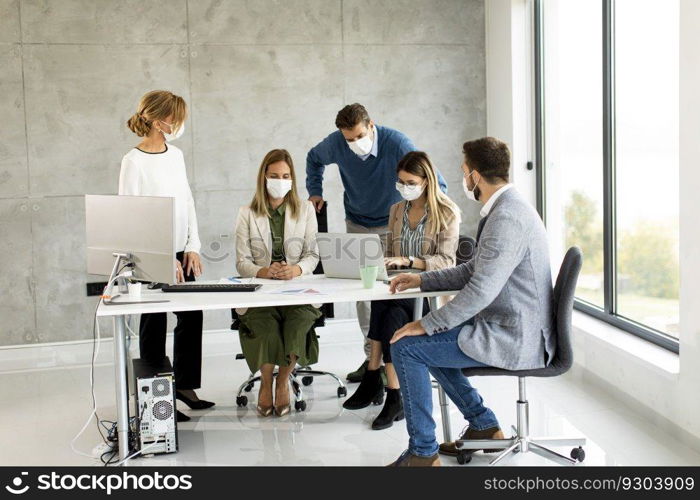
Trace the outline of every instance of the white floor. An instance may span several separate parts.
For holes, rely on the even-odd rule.
[[[173,455],[141,458],[131,461],[133,465],[383,465],[395,459],[406,447],[407,439],[404,421],[385,431],[372,431],[369,425],[381,407],[373,407],[359,411],[346,411],[336,396],[336,384],[329,378],[318,378],[304,391],[309,404],[306,411],[281,418],[259,419],[254,410],[256,387],[251,394],[248,409],[235,406],[235,390],[248,374],[245,362],[233,359],[239,350],[237,334],[222,332],[206,334],[203,382],[200,397],[218,402],[214,410],[187,411],[193,421],[179,425],[180,451]],[[0,350],[0,465],[100,465],[99,461],[72,453],[69,444],[88,416],[91,406],[88,374],[89,344]],[[586,465],[700,465],[700,454],[679,441],[661,432],[649,422],[597,388],[582,384],[569,375],[553,379],[531,379],[528,384],[532,435],[587,436]],[[361,362],[360,334],[355,323],[340,321],[321,330],[321,358],[317,367],[334,371],[342,378]],[[473,379],[486,402],[496,413],[505,431],[515,422],[516,379],[502,377]],[[100,418],[114,420],[113,367],[110,363],[111,342],[104,342],[95,375]],[[100,441],[95,426],[91,425],[77,441],[78,448],[88,453]],[[529,454],[516,457],[507,464],[549,465],[543,459]],[[452,405],[451,412],[453,436],[457,435],[466,423]],[[469,466],[486,465],[492,456],[477,453]],[[436,395],[434,411],[441,437]],[[454,459],[443,459],[443,465],[456,465]],[[348,388],[350,395],[356,386],[351,384]]]

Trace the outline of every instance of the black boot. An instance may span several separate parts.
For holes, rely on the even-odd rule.
[[[373,403],[377,405],[382,403],[384,394],[384,384],[381,377],[380,370],[366,370],[355,393],[343,403],[343,407],[350,410],[355,410],[364,408]]]
[[[380,430],[388,428],[392,426],[394,421],[401,421],[404,417],[404,413],[401,395],[399,389],[395,389],[387,388],[386,393],[386,397],[383,409],[375,419],[372,424],[372,430]]]
[[[365,360],[358,369],[353,372],[347,374],[346,380],[352,383],[356,383],[361,381],[367,369],[368,364],[368,360]]]

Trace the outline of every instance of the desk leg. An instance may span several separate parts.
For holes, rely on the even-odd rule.
[[[423,316],[422,311],[423,313],[423,298],[415,298],[414,301],[413,320],[416,321],[420,320]]]
[[[119,445],[119,459],[123,460],[128,457],[129,449],[129,407],[127,377],[126,354],[126,339],[125,316],[114,316],[114,356],[116,391],[117,426]]]
[[[443,436],[444,442],[452,442],[451,433],[451,424],[449,410],[449,401],[441,385],[438,382],[437,386],[443,431]],[[431,297],[429,300],[430,310],[433,311],[438,309],[438,297]]]
[[[439,384],[437,385],[441,416],[444,442],[452,442],[451,433],[451,424],[449,412],[449,402],[447,398],[443,388]]]

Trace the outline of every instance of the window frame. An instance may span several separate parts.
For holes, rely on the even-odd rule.
[[[574,303],[575,309],[646,340],[675,353],[679,353],[679,340],[665,333],[618,314],[616,268],[617,270],[616,179],[615,119],[615,0],[600,0],[603,11],[602,19],[603,47],[603,138],[603,166],[604,278],[604,308],[598,307],[576,297]],[[543,0],[533,0],[534,64],[534,118],[535,122],[534,145],[536,172],[537,209],[546,226],[546,152],[545,113],[545,64],[544,15]]]

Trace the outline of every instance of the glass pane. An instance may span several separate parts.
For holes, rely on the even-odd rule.
[[[604,306],[603,241],[602,63],[602,3],[590,0],[543,0],[544,22],[544,100],[546,179],[546,219],[550,240],[552,264],[555,274],[567,248],[577,244],[584,252],[584,262],[577,289],[577,297],[599,307]]]
[[[616,0],[615,5],[617,218],[617,264],[618,314],[677,337],[679,320],[678,189],[679,157],[679,0],[665,0],[661,7],[657,0]]]

